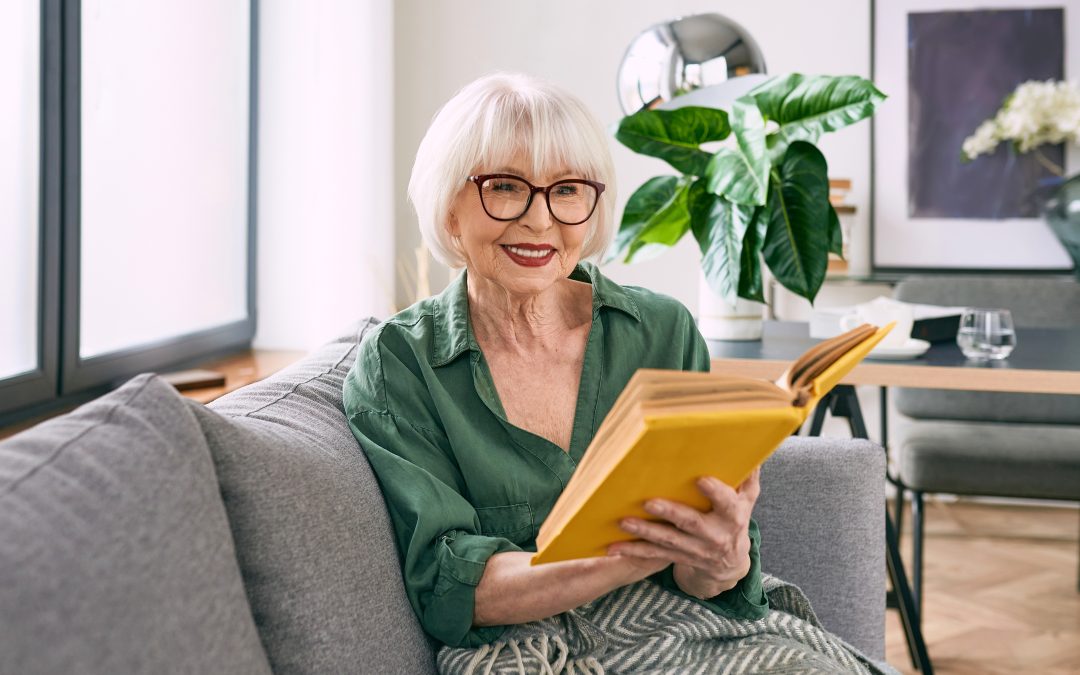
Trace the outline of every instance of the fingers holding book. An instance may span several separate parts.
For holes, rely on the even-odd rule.
[[[684,591],[699,597],[712,597],[735,586],[750,569],[750,542],[748,530],[751,512],[760,490],[759,473],[756,469],[736,490],[712,477],[704,477],[698,481],[698,489],[711,501],[710,511],[702,512],[681,503],[658,499],[650,500],[644,504],[645,511],[663,520],[657,522],[628,517],[619,522],[621,528],[640,539],[634,541],[617,543],[609,547],[609,554],[668,560],[675,563],[675,580]]]

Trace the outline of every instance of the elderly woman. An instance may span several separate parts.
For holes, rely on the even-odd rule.
[[[745,628],[770,614],[758,558],[758,529],[750,515],[760,488],[756,473],[736,489],[704,476],[698,486],[713,506],[707,513],[660,499],[645,504],[654,521],[627,519],[620,525],[637,539],[612,546],[607,557],[530,566],[537,531],[569,480],[603,418],[638,367],[707,371],[710,363],[706,346],[687,310],[675,300],[640,288],[618,286],[585,260],[604,252],[614,233],[614,173],[605,132],[579,100],[548,84],[526,76],[497,74],[469,84],[440,110],[419,147],[409,187],[424,240],[437,259],[463,271],[444,291],[393,316],[366,337],[345,384],[344,399],[350,423],[379,480],[395,530],[407,595],[426,632],[445,645],[437,661],[443,672],[469,672],[476,667],[558,673],[560,668],[621,672],[666,664],[678,671],[697,655],[720,667],[722,639],[701,640],[708,622],[717,639],[739,629],[747,640],[763,631]],[[612,617],[635,607],[646,609],[649,628],[626,641],[628,625],[614,626]],[[664,618],[681,621],[698,642],[679,640]],[[830,668],[863,668],[859,658],[849,654]]]

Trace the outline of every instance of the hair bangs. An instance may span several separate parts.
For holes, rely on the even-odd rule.
[[[509,89],[500,93],[499,100],[492,101],[481,121],[480,140],[475,165],[477,172],[493,172],[510,168],[525,173],[530,181],[537,182],[567,173],[597,181],[603,172],[595,160],[593,149],[595,142],[577,120],[566,113],[565,104],[542,92]],[[525,166],[515,166],[515,161],[523,156],[530,163]]]

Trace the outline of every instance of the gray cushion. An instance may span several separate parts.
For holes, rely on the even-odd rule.
[[[1009,309],[1017,326],[1036,328],[1064,328],[1080,325],[1080,284],[1073,277],[993,275],[913,275],[902,280],[894,289],[894,297],[905,302],[953,306],[962,306]]]
[[[116,390],[64,416],[43,423],[0,443],[0,672],[97,674],[182,672],[270,673],[246,598],[210,455],[200,429],[182,397],[169,385],[154,375],[140,375]]]
[[[1036,328],[1061,328],[1080,327],[1080,284],[1070,277],[1035,277],[992,275],[965,276],[912,276],[898,283],[893,296],[906,302],[954,306],[997,307],[1009,309],[1017,326]],[[986,392],[968,392],[899,388],[895,390],[894,402],[900,412],[917,419],[947,419],[1054,424],[1080,424],[1080,396]]]
[[[884,659],[885,567],[884,553],[885,463],[884,450],[869,441],[831,438],[790,438],[762,466],[762,491],[753,515],[760,525],[762,566],[765,571],[800,587],[806,593],[823,624],[872,658]]]
[[[1080,499],[1080,426],[928,421],[911,424],[900,445],[900,479],[913,489],[931,492],[1056,499]]]
[[[898,411],[910,417],[918,419],[967,420],[986,422],[999,422],[1080,425],[1080,395],[1033,394],[897,388],[893,397]]]
[[[275,673],[421,673],[434,671],[433,653],[405,596],[393,534],[378,484],[347,423],[342,403],[343,380],[354,361],[360,337],[376,322],[364,320],[345,335],[270,378],[216,400],[207,407],[190,404],[202,425],[216,465],[222,494],[236,540],[239,560],[258,627]]]

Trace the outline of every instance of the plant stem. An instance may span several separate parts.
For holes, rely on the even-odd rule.
[[[1035,159],[1046,169],[1056,176],[1061,177],[1063,176],[1063,168],[1058,165],[1044,156],[1037,148],[1034,152]]]

